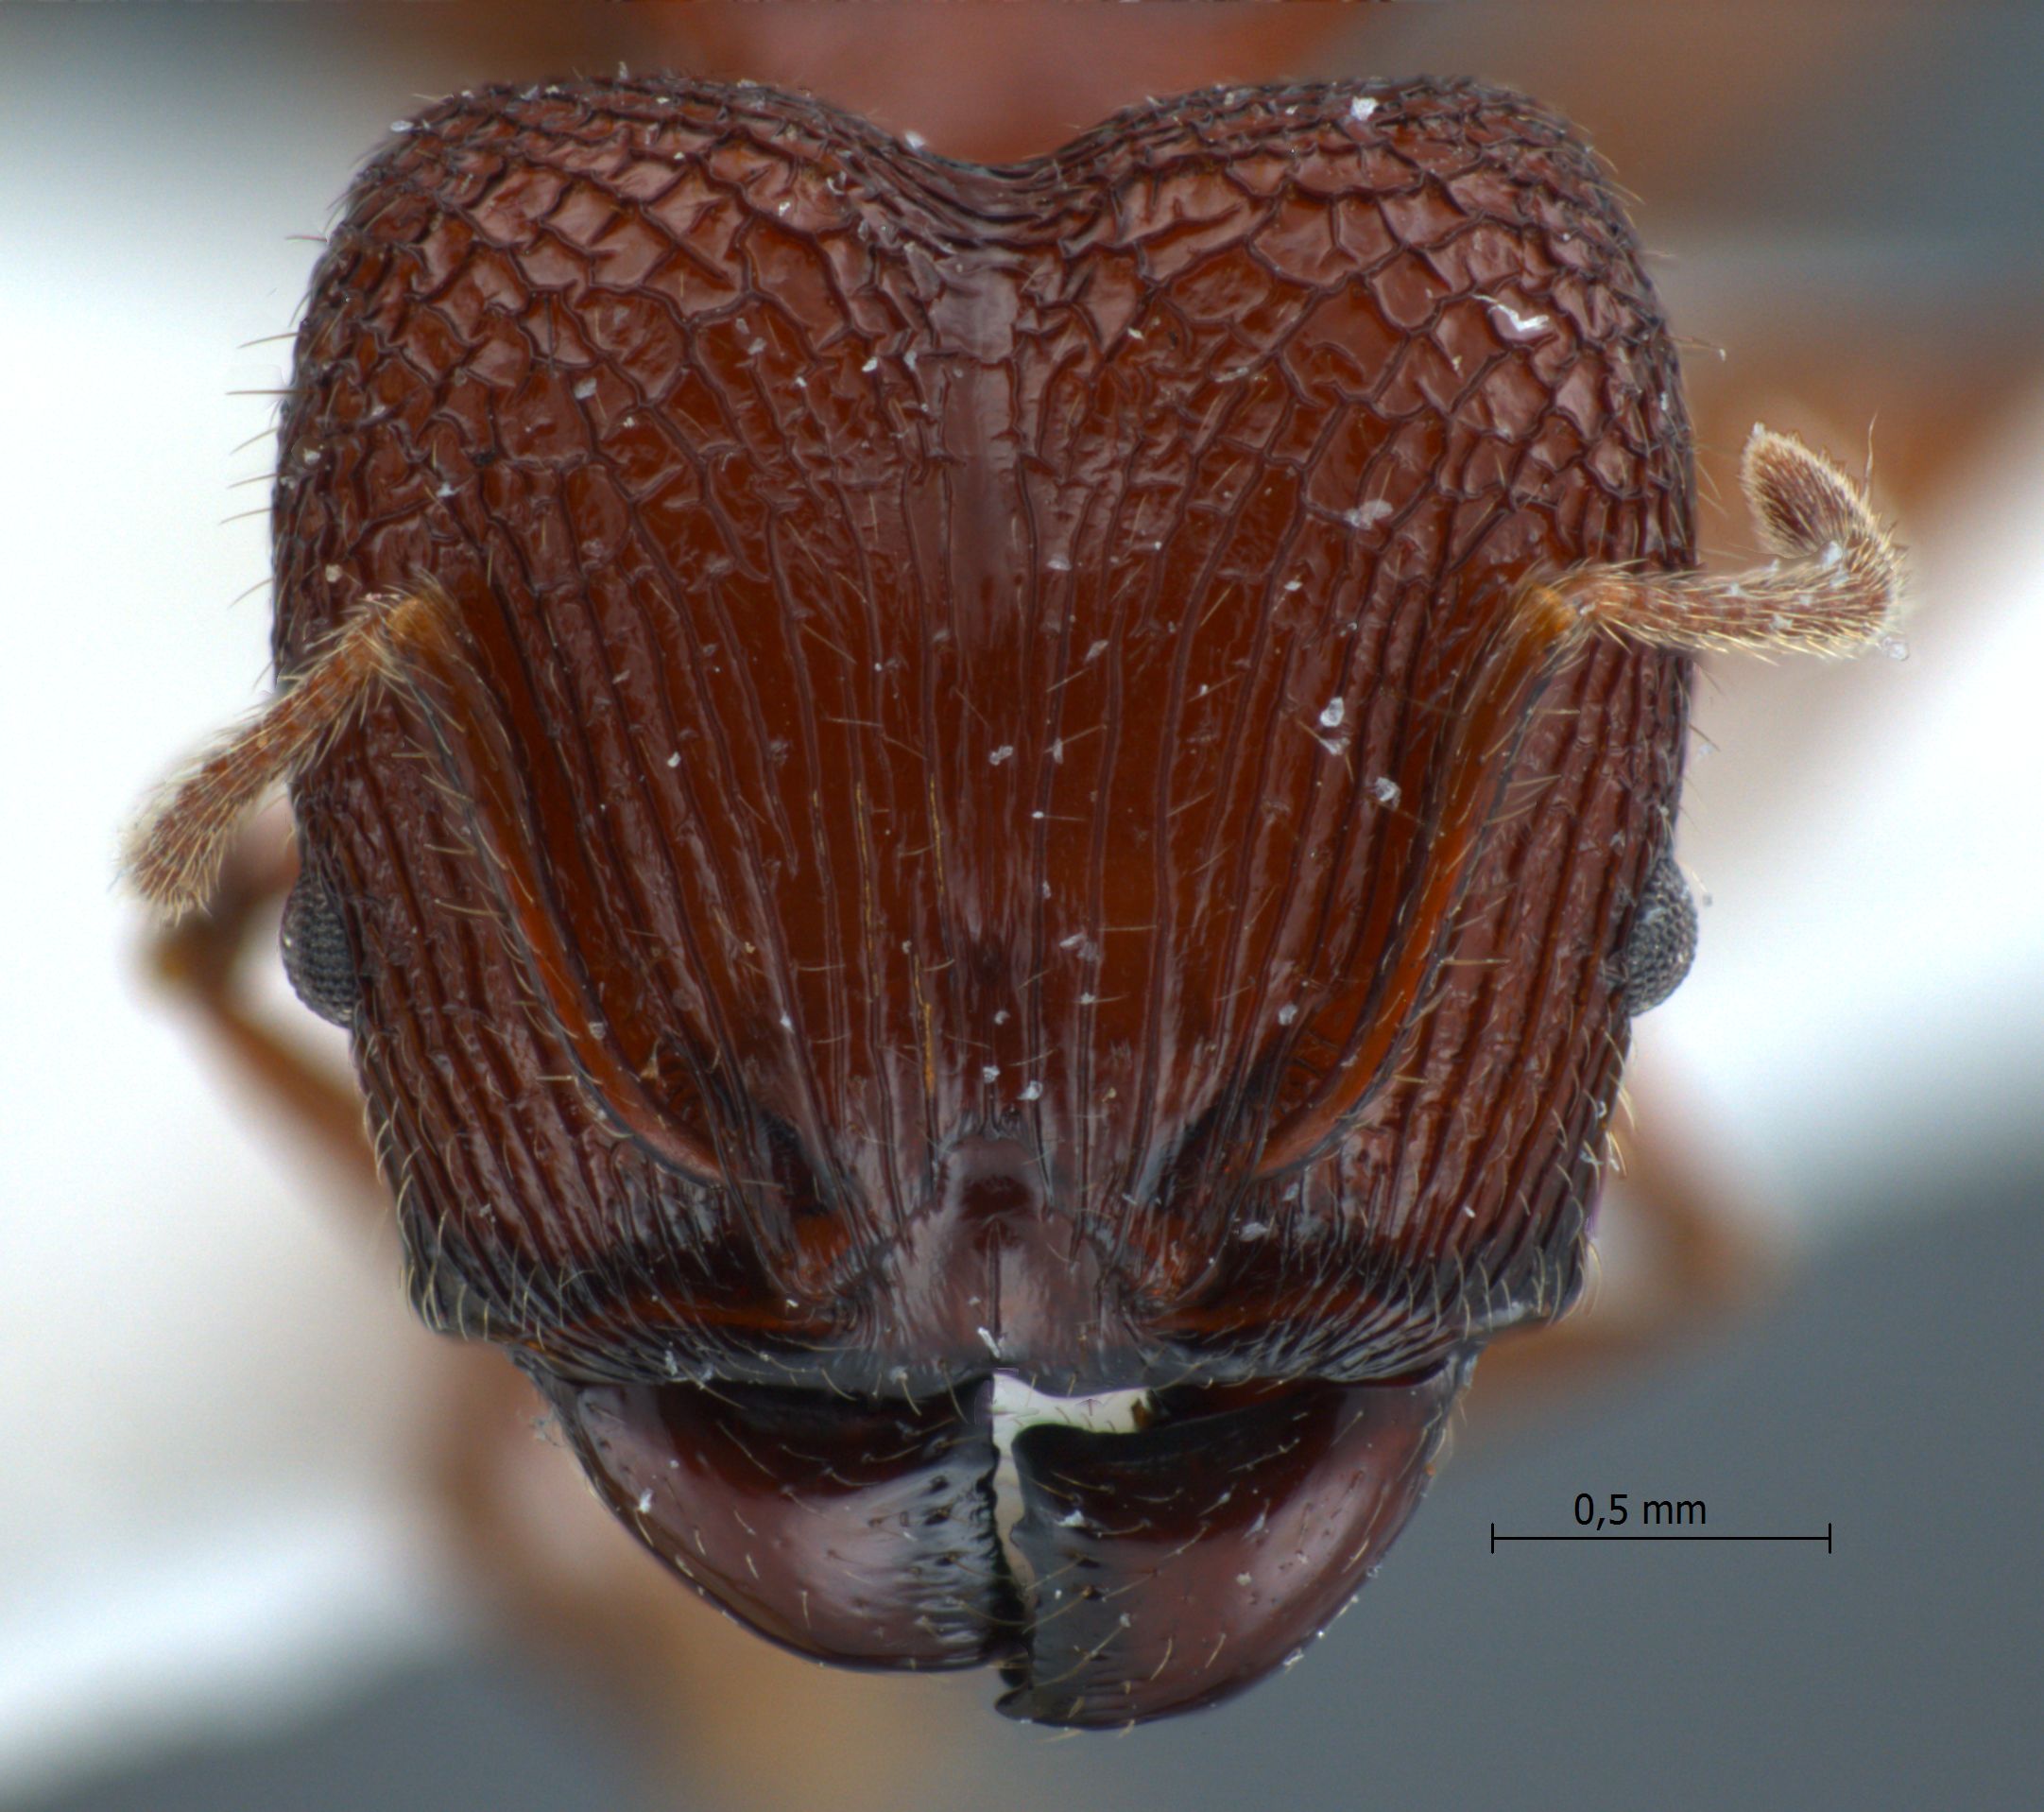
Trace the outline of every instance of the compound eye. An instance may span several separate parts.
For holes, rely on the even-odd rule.
[[[352,1025],[359,994],[358,976],[337,900],[328,888],[307,870],[302,869],[286,900],[279,942],[286,976],[301,1001],[318,1016],[344,1028]]]
[[[1692,966],[1698,941],[1698,913],[1690,889],[1671,854],[1664,850],[1649,871],[1621,962],[1621,985],[1625,1010],[1634,1017],[1664,1002],[1681,983]]]

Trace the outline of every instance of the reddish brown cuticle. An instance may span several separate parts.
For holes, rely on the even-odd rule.
[[[1688,664],[1525,605],[1529,588],[1595,564],[1670,572],[1693,566],[1690,439],[1673,346],[1609,181],[1560,124],[1517,96],[1433,82],[1204,94],[1126,113],[1049,158],[994,170],[930,160],[816,102],[655,78],[476,94],[435,107],[360,176],[320,266],[300,338],[276,506],[279,664],[287,671],[369,593],[444,592],[433,636],[294,787],[305,860],[341,902],[363,986],[354,1046],[426,1319],[524,1352],[620,1510],[633,1505],[589,1430],[695,1426],[678,1379],[876,1394],[972,1383],[997,1363],[1068,1390],[1142,1383],[1265,1388],[1334,1471],[1288,1483],[1328,1557],[1299,1637],[1332,1614],[1411,1507],[1469,1354],[1499,1328],[1554,1317],[1574,1297],[1627,1030],[1611,961],[1668,833],[1680,778]],[[1022,1714],[1090,1723],[1153,1715],[1247,1683],[1286,1647],[1262,1605],[1258,1668],[1205,1688],[1157,1632],[1177,1615],[1138,1529],[1086,1561],[1125,1574],[1162,1685],[1148,1697],[1106,1675],[1070,1700],[1031,1687],[1014,1607],[992,1586],[936,1650],[1020,1665]],[[904,1422],[916,1466],[940,1469],[968,1432]],[[1177,1455],[1167,1424],[1121,1450],[1138,1471]],[[906,1489],[885,1468],[829,1513]],[[667,1519],[719,1513],[713,1478]],[[780,1601],[744,1614],[798,1643]],[[1174,1414],[1222,1413],[1190,1386]]]

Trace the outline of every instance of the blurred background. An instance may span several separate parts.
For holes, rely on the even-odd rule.
[[[2044,717],[2044,9],[2021,4],[1535,5],[0,8],[1,812],[14,876],[0,904],[0,1803],[53,1808],[549,1806],[1122,1809],[1524,1803],[2033,1805],[2044,1754],[2035,1700],[2044,1612],[2034,1525],[2043,1496]],[[1918,604],[1905,662],[1723,665],[1700,677],[1681,854],[1708,903],[1692,979],[1641,1027],[1631,1091],[1643,1149],[1741,1257],[1740,1278],[1634,1320],[1632,1337],[1478,1394],[1452,1461],[1374,1586],[1301,1667],[1224,1709],[1116,1738],[1064,1739],[998,1720],[985,1676],[919,1683],[821,1673],[739,1634],[669,1587],[593,1503],[498,1358],[436,1343],[409,1321],[379,1207],[241,1080],[145,975],[140,918],[111,882],[115,834],[152,778],[266,689],[268,426],[318,238],[353,167],[401,118],[450,87],[610,70],[620,63],[802,85],[955,156],[1042,152],[1119,105],[1211,81],[1466,73],[1530,91],[1577,121],[1625,182],[1686,357],[1713,558],[1749,556],[1735,459],[1752,422],[1798,430],[1873,476],[1914,553]],[[1488,1545],[1487,1531],[1564,1531],[1578,1492],[1706,1499],[1713,1533],[1835,1532],[1834,1545]],[[1623,1328],[1634,1214],[1615,1191],[1598,1310]]]

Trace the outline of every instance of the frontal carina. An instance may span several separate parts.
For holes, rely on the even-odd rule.
[[[1893,552],[1852,484],[1794,440],[1757,437],[1746,478],[1781,561],[1742,587],[1693,568],[1691,445],[1673,346],[1610,182],[1562,126],[1522,99],[1466,84],[1341,85],[1202,94],[1124,114],[1049,158],[991,169],[922,156],[809,99],[660,78],[464,94],[410,124],[355,181],[301,327],[275,504],[279,704],[174,794],[136,844],[137,877],[171,904],[201,894],[220,825],[266,777],[290,776],[303,863],[286,933],[307,999],[349,1027],[421,1313],[436,1328],[503,1344],[531,1374],[610,1506],[679,1578],[778,1642],[867,1666],[1002,1665],[1018,1717],[1110,1725],[1212,1701],[1262,1676],[1339,1612],[1411,1511],[1475,1355],[1500,1329],[1555,1317],[1576,1295],[1628,1020],[1680,979],[1695,927],[1670,850],[1692,647],[1851,645],[1880,631],[1894,601]],[[1115,1428],[1041,1404],[1138,1392]]]

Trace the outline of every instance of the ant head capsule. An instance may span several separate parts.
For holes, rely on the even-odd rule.
[[[1692,649],[1847,646],[1886,629],[1898,578],[1883,530],[1835,467],[1782,436],[1756,443],[1746,475],[1779,561],[1747,585],[1695,574],[1690,440],[1674,347],[1612,183],[1563,124],[1520,97],[1453,81],[1213,91],[1128,112],[1039,162],[986,168],[933,159],[812,99],[658,77],[474,92],[432,108],[359,175],[320,264],[300,334],[275,510],[279,699],[170,793],[131,846],[137,884],[171,910],[203,900],[228,823],[266,784],[290,782],[306,869],[285,919],[285,963],[311,1009],[348,1026],[423,1318],[512,1351],[611,1510],[687,1584],[781,1643],[865,1666],[1000,1665],[1015,1716],[1114,1725],[1215,1701],[1278,1667],[1342,1608],[1412,1510],[1475,1354],[1501,1330],[1553,1319],[1575,1298],[1628,1027],[1687,968],[1695,919],[1661,841],[1677,802]],[[1089,1420],[1108,1398],[1143,1403],[1125,1426]],[[1020,1389],[1066,1410],[1003,1411]]]

